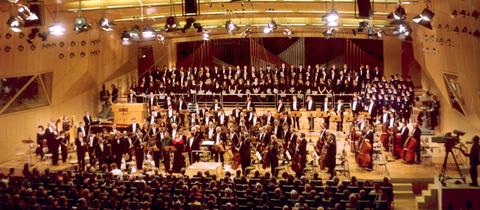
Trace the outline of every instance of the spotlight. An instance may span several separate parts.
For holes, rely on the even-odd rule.
[[[291,39],[293,34],[293,32],[287,27],[285,27],[283,31],[283,34],[289,38]]]
[[[140,27],[137,25],[136,25],[128,32],[129,34],[131,39],[133,39],[138,40],[140,37]]]
[[[367,26],[368,28],[369,23],[368,21],[360,21],[359,24],[358,32],[363,32],[363,31]]]
[[[427,8],[425,8],[420,15],[415,16],[413,19],[414,22],[419,24],[430,29],[432,29],[431,21],[434,15],[434,13],[430,10]]]
[[[367,32],[368,36],[369,39],[373,38],[375,33],[373,26],[368,26]]]
[[[21,32],[21,27],[23,27],[23,23],[21,19],[17,16],[11,16],[7,21],[7,25],[9,26],[11,30],[18,33],[19,32]]]
[[[387,17],[387,18],[392,19],[395,21],[395,20],[399,21],[397,20],[404,20],[406,17],[406,12],[404,8],[400,5],[398,5],[398,6],[394,12],[389,14]]]
[[[338,12],[334,10],[332,10],[323,17],[324,21],[326,21],[326,25],[329,27],[334,27],[338,26],[339,16]]]
[[[205,41],[208,41],[210,37],[210,35],[209,31],[204,30],[202,35],[202,39]]]
[[[201,24],[197,22],[195,22],[194,24],[193,22],[193,26],[196,30],[197,28],[197,32],[202,32],[203,30],[203,28]]]
[[[27,6],[23,5],[19,5],[18,10],[18,15],[24,19],[24,20],[35,21],[33,20],[38,20],[39,18],[35,13],[31,12],[29,8]]]
[[[82,15],[79,16],[75,18],[74,26],[74,30],[80,33],[83,32],[85,32],[89,30],[91,26],[87,21],[87,19]]]
[[[55,23],[49,27],[48,30],[51,35],[58,36],[64,35],[65,31],[66,31],[65,27],[59,23]]]
[[[132,38],[131,37],[129,32],[125,30],[124,32],[123,30],[121,37],[122,41],[128,41]]]
[[[165,40],[165,36],[161,34],[157,34],[156,38],[157,38],[158,41],[162,44],[164,44]]]
[[[409,25],[405,22],[402,23],[397,25],[396,25],[394,30],[393,33],[395,35],[399,38],[401,39],[405,39],[409,37],[411,33],[411,29]]]
[[[145,25],[142,33],[143,38],[147,39],[154,38],[156,36],[156,32],[151,26],[147,25]]]
[[[167,32],[174,31],[178,30],[179,25],[177,20],[175,16],[169,16],[168,18],[167,16],[165,27],[165,31]]]
[[[323,32],[324,35],[326,39],[327,39],[331,38],[334,34],[335,33],[335,29],[333,27],[329,27],[328,29],[327,27],[327,30]]]
[[[237,25],[232,22],[234,21],[229,20],[227,21],[226,22],[225,27],[227,30],[229,34],[233,34],[234,32],[238,30],[238,26]]]
[[[384,31],[382,30],[377,30],[375,34],[376,37],[379,38],[383,38],[384,36]]]
[[[263,32],[266,34],[267,34],[275,30],[276,30],[277,26],[275,21],[273,20],[271,20],[264,28]]]
[[[251,29],[252,28],[248,27],[243,31],[242,31],[240,35],[243,37],[247,38],[250,37],[252,32],[251,33]]]
[[[186,21],[186,23],[182,29],[181,29],[184,34],[186,30],[190,28],[195,21],[195,19],[193,18],[187,18]]]
[[[106,17],[102,17],[99,21],[99,23],[98,23],[101,29],[105,31],[112,31],[113,29],[113,27],[114,23],[111,23]]]

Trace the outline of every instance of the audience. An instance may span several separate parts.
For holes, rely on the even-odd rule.
[[[341,181],[336,177],[323,183],[321,179],[316,179],[309,180],[304,177],[296,180],[293,175],[283,174],[287,179],[278,180],[270,178],[268,174],[260,175],[256,178],[238,177],[232,177],[228,174],[223,178],[218,180],[212,175],[200,173],[190,178],[184,175],[175,176],[171,173],[163,175],[157,171],[145,172],[141,174],[132,174],[124,173],[116,177],[110,172],[99,170],[95,171],[89,168],[85,171],[79,171],[77,166],[70,170],[51,172],[47,169],[43,175],[33,171],[29,172],[22,171],[29,176],[15,176],[13,169],[8,176],[0,174],[0,209],[32,209],[36,208],[49,209],[119,209],[313,209],[360,209],[367,208],[388,209],[391,202],[392,187],[388,179],[373,182],[359,181],[354,177],[350,180]],[[365,184],[355,186],[349,185],[356,182]],[[113,163],[110,169],[117,167]]]

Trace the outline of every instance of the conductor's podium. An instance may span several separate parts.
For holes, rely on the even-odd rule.
[[[147,117],[147,104],[143,103],[117,103],[112,105],[112,110],[114,114],[114,122],[117,124],[130,124],[133,117],[134,118],[135,118],[138,123],[142,124]]]

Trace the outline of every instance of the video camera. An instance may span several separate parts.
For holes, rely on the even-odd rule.
[[[447,133],[445,136],[445,146],[447,151],[451,151],[460,141],[460,137],[466,134],[465,133],[464,131],[456,130],[456,129],[452,132],[457,136],[452,136],[452,134],[451,133]]]

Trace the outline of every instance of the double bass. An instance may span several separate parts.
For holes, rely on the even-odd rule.
[[[396,159],[397,159],[401,158],[401,154],[402,152],[403,146],[401,142],[401,133],[400,133],[396,130],[394,130],[394,137],[393,154]]]
[[[356,156],[356,161],[360,167],[368,167],[371,163],[372,159],[371,155],[372,145],[368,142],[367,142],[365,138],[362,138],[359,146],[357,155]]]
[[[417,145],[417,140],[411,136],[404,142],[403,149],[401,153],[401,158],[407,163],[412,163],[415,161],[415,157],[416,153],[415,154],[415,149]]]
[[[385,149],[388,150],[389,148],[389,140],[390,132],[389,128],[388,128],[386,123],[385,122],[382,126],[382,134],[380,136],[380,141]]]

